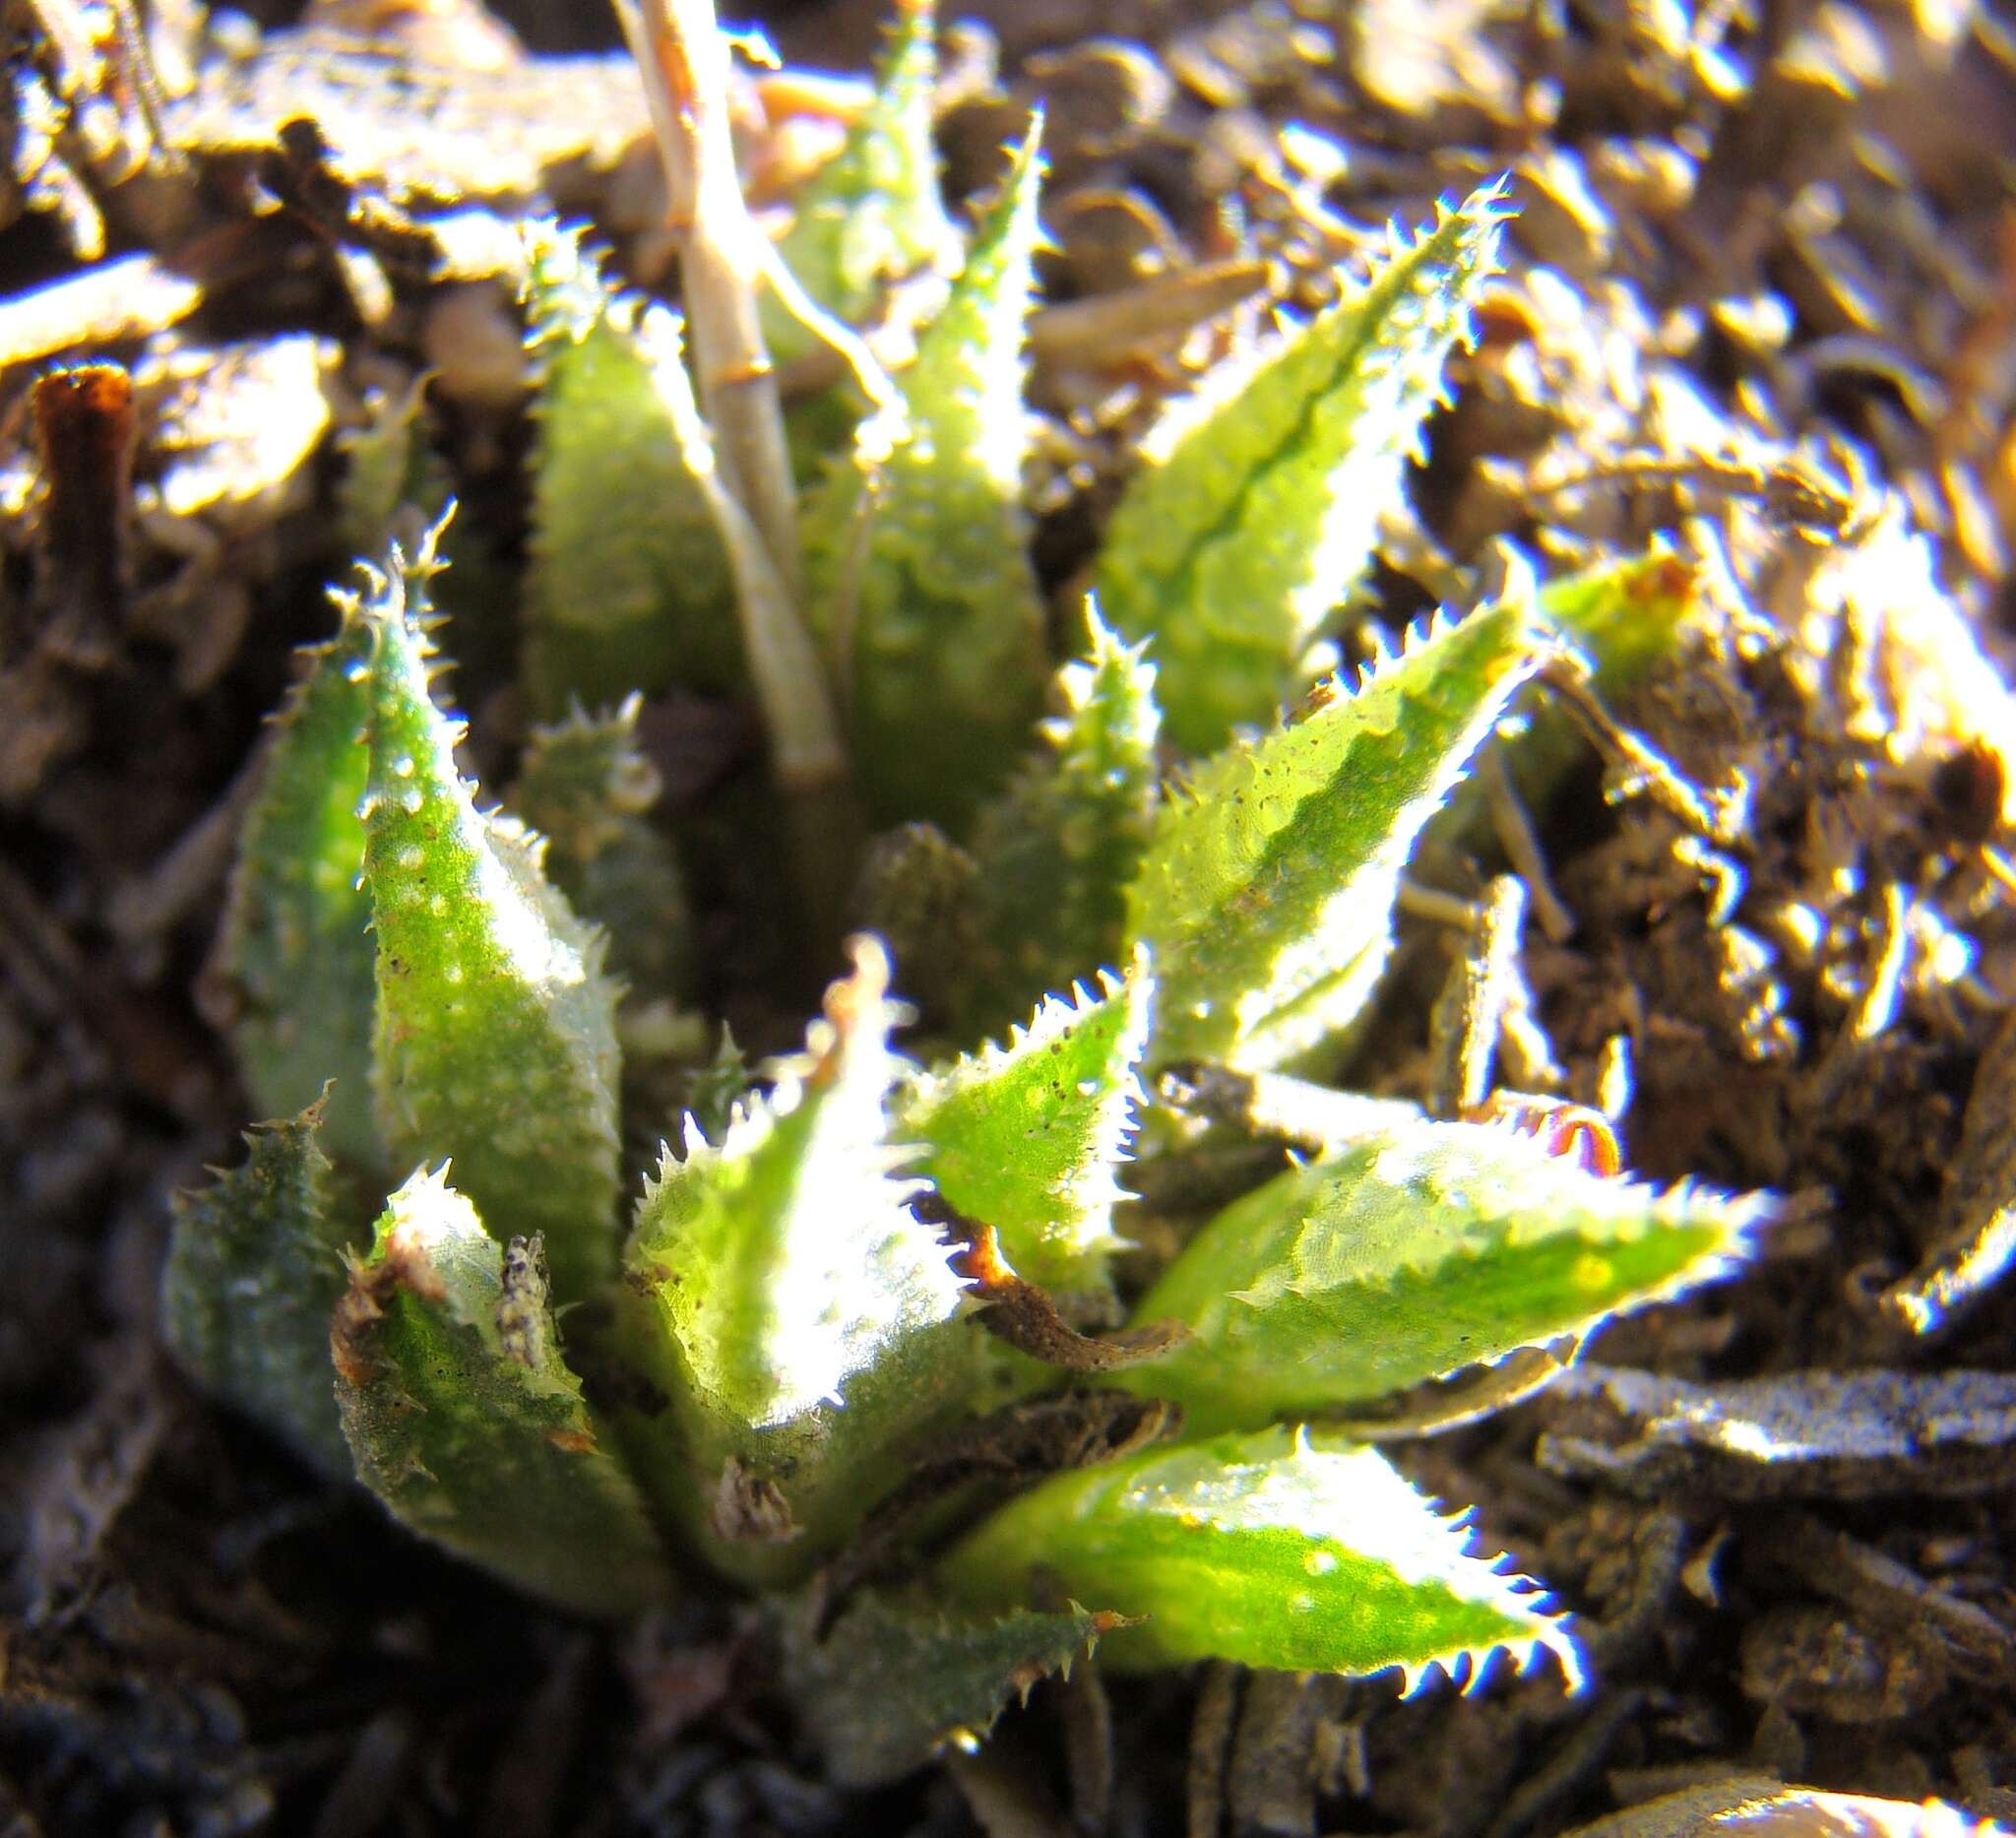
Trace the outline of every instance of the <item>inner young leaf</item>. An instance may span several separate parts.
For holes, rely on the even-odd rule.
[[[1000,1249],[1017,1274],[1045,1288],[1098,1292],[1106,1288],[1105,1262],[1118,1240],[1110,1228],[1111,1210],[1124,1196],[1115,1179],[1139,1092],[1134,1068],[1146,1041],[1153,979],[1139,965],[1122,983],[1104,976],[1099,999],[1080,988],[1072,1001],[1048,997],[1026,1028],[1016,1029],[1005,1047],[991,1045],[907,1086],[899,1105],[898,1133],[924,1145],[918,1167],[957,1211],[995,1230]]]

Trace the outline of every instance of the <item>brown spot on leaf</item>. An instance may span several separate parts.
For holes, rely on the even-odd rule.
[[[330,1327],[331,1358],[340,1378],[353,1387],[362,1387],[375,1375],[376,1366],[366,1351],[366,1341],[383,1317],[391,1298],[403,1288],[423,1299],[437,1302],[445,1299],[445,1287],[427,1251],[405,1231],[394,1231],[376,1261],[352,1263],[348,1288],[338,1302]]]

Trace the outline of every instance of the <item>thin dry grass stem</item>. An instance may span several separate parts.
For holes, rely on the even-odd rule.
[[[713,432],[724,483],[758,528],[778,573],[795,592],[798,576],[795,501],[776,381],[760,323],[758,290],[767,267],[764,239],[747,213],[735,168],[727,108],[727,51],[710,0],[616,0],[616,12],[641,72],[667,183],[669,225],[678,241],[689,337],[702,406]]]
[[[809,801],[820,812],[816,824],[793,823],[793,833],[829,839],[796,866],[815,922],[838,901],[832,885],[846,874],[831,838],[854,836],[859,826],[850,820],[849,766],[827,679],[803,619],[797,509],[778,387],[759,320],[759,287],[776,282],[776,255],[748,214],[736,171],[727,106],[727,48],[710,0],[614,0],[615,11],[640,71],[667,183],[669,224],[678,239],[687,335],[704,419],[709,500],[732,563],[744,640],[769,731],[777,779],[794,806]]]

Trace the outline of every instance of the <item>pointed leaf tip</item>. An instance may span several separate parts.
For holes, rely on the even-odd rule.
[[[1095,573],[1102,602],[1118,631],[1153,642],[1170,733],[1193,752],[1216,747],[1236,725],[1264,721],[1307,679],[1302,661],[1327,611],[1346,598],[1371,559],[1379,519],[1396,502],[1426,417],[1443,399],[1443,368],[1452,346],[1471,337],[1471,309],[1482,281],[1495,271],[1506,190],[1502,180],[1438,213],[1436,225],[1395,251],[1360,288],[1244,362],[1228,366],[1170,412],[1146,447],[1145,463],[1116,506]]]

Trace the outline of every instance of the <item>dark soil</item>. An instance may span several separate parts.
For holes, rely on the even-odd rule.
[[[523,431],[507,300],[482,280],[429,287],[411,170],[433,158],[505,209],[546,193],[596,217],[640,280],[664,265],[626,164],[586,145],[622,76],[507,69],[492,89],[374,117],[369,83],[325,46],[285,79],[350,158],[348,188],[270,128],[219,135],[181,171],[124,173],[105,137],[146,149],[132,93],[72,123],[32,188],[1,187],[0,285],[23,289],[78,267],[75,194],[99,201],[110,255],[153,249],[201,282],[191,384],[143,297],[102,345],[32,339],[0,302],[0,1833],[432,1834],[1354,1831],[1541,1838],[1678,1788],[1747,1774],[2016,1817],[2016,1325],[1991,1231],[2016,1203],[2016,850],[2007,662],[2016,646],[2016,52],[2006,19],[1953,0],[1657,6],[1652,0],[1267,0],[1220,15],[1186,0],[1005,3],[956,40],[941,133],[955,194],[978,190],[1029,100],[1046,98],[1053,162],[1047,298],[1089,299],[1207,260],[1253,259],[1255,297],[1170,341],[1044,347],[1041,562],[1062,597],[1153,406],[1269,301],[1306,307],[1439,195],[1515,171],[1514,267],[1456,381],[1379,582],[1391,619],[1488,578],[1502,536],[1563,559],[1624,551],[1667,530],[1705,583],[1699,635],[1617,710],[1730,814],[1728,841],[1706,848],[1644,797],[1606,804],[1592,755],[1542,810],[1540,845],[1570,927],[1530,926],[1525,967],[1565,1094],[1594,1101],[1623,1036],[1636,1079],[1623,1133],[1637,1171],[1793,1196],[1752,1269],[1698,1299],[1609,1329],[1570,1384],[1399,1458],[1580,1615],[1595,1681],[1570,1697],[1552,1673],[1397,1702],[1391,1683],[1206,1673],[1044,1687],[981,1754],[872,1797],[833,1789],[769,1684],[762,1641],[722,1596],[616,1634],[547,1615],[404,1537],[363,1496],[322,1491],[263,1435],[195,1397],[165,1361],[152,1321],[169,1193],[232,1155],[246,1106],[199,997],[247,762],[344,556],[328,508],[363,394],[429,365],[458,492],[514,560]],[[140,517],[112,591],[82,590],[32,493],[25,393],[38,361],[62,354],[125,360],[141,386]],[[748,713],[678,703],[650,716],[674,822],[757,768]],[[1404,967],[1354,1078],[1409,1090],[1447,941],[1411,919]],[[714,1000],[759,1047],[785,1024],[730,871],[714,895]],[[510,751],[509,633],[468,614],[455,639],[479,756]],[[792,61],[861,68],[878,8],[782,9],[773,28]],[[187,391],[243,387],[210,485],[187,476]],[[511,11],[541,49],[612,43],[594,8],[533,0]],[[30,5],[4,10],[11,71],[49,65]],[[1914,1272],[1955,1291],[1936,1332],[1916,1331]],[[1453,850],[1432,866],[1466,897],[1497,862]],[[1686,1386],[1651,1402],[1604,1378],[1623,1366]],[[296,453],[248,450],[292,415],[310,430]],[[375,252],[382,308],[333,252]],[[273,355],[290,333],[327,341],[293,370]],[[1853,1397],[1815,1378],[1873,1373]]]

